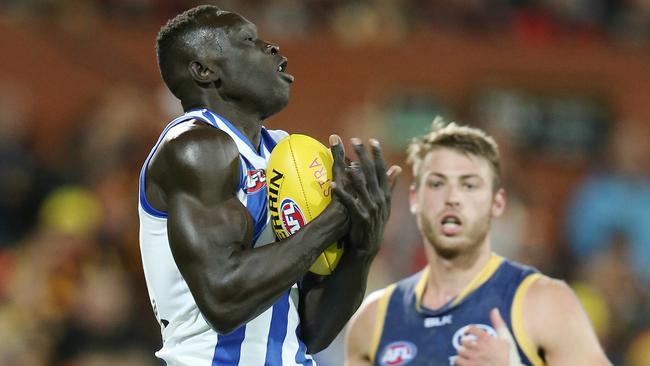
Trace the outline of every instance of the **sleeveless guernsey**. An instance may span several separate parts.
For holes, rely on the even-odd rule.
[[[167,133],[173,127],[196,119],[227,133],[235,141],[240,153],[240,176],[237,197],[247,208],[254,221],[254,247],[274,242],[275,238],[269,223],[265,176],[265,171],[270,153],[278,141],[287,136],[285,131],[261,129],[262,136],[259,149],[255,148],[247,138],[228,121],[207,109],[194,109],[175,119],[167,125],[145,162],[140,174],[139,213],[140,221],[140,247],[146,283],[154,313],[160,324],[163,344],[156,356],[164,360],[167,366],[264,366],[315,365],[310,355],[306,354],[306,347],[299,337],[300,331],[298,308],[298,289],[296,284],[289,290],[271,307],[257,317],[229,334],[220,334],[210,327],[200,312],[172,256],[167,231],[167,213],[155,209],[147,201],[145,193],[145,175],[149,162]]]
[[[453,366],[460,340],[469,325],[474,325],[496,337],[496,332],[492,326],[489,315],[492,308],[498,308],[516,343],[522,363],[526,365],[544,365],[542,358],[537,354],[523,329],[522,314],[522,298],[527,289],[541,274],[532,268],[509,261],[493,253],[491,258],[485,267],[457,297],[439,309],[433,310],[424,308],[421,303],[428,275],[428,267],[416,274],[386,288],[383,297],[379,300],[377,319],[370,353],[374,366]]]

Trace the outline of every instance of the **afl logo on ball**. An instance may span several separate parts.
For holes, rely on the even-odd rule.
[[[293,200],[289,198],[285,198],[282,202],[280,206],[280,214],[283,226],[285,230],[289,235],[293,234],[305,225],[305,219],[303,214],[300,208]]]
[[[381,353],[380,360],[380,366],[396,366],[405,365],[414,359],[417,353],[417,347],[413,343],[405,341],[399,341],[388,344]]]

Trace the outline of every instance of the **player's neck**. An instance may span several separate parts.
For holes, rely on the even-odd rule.
[[[228,121],[247,137],[250,142],[256,147],[259,146],[262,121],[258,113],[250,112],[241,107],[230,102],[219,100],[214,100],[214,98],[209,100],[204,100],[200,102],[191,104],[182,103],[185,110],[193,108],[207,108],[211,110]]]
[[[213,110],[222,117],[229,121],[232,124],[249,139],[253,146],[257,148],[259,145],[261,136],[260,134],[262,123],[259,116],[249,114],[237,109],[220,107],[216,106]]]
[[[426,287],[422,301],[423,305],[428,308],[435,309],[444,305],[459,295],[487,264],[492,255],[491,248],[488,241],[474,250],[467,251],[453,258],[444,258],[436,254],[434,249],[430,247],[426,249],[430,269]]]

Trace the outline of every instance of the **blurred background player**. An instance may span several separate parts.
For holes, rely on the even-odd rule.
[[[193,8],[173,18],[160,31],[157,41],[158,61],[162,77],[171,91],[181,102],[185,113],[168,124],[145,162],[140,178],[140,240],[143,266],[153,310],[161,326],[163,345],[156,355],[170,365],[255,366],[314,365],[310,354],[324,349],[340,331],[362,301],[370,264],[379,249],[390,206],[387,177],[378,142],[373,141],[371,157],[358,139],[354,144],[360,160],[359,170],[346,170],[342,145],[338,136],[331,136],[336,186],[332,188],[336,197],[322,214],[289,238],[276,242],[268,213],[265,172],[270,153],[278,141],[287,136],[286,132],[265,129],[262,122],[287,106],[293,76],[286,73],[287,59],[280,54],[278,46],[260,39],[255,25],[238,14],[207,5]],[[327,246],[336,241],[344,242],[345,252],[335,271],[324,279],[306,275],[310,266]]]
[[[506,207],[506,193],[501,186],[499,153],[495,141],[481,130],[452,123],[445,126],[441,119],[435,119],[429,133],[415,140],[409,147],[409,161],[413,166],[414,181],[409,192],[410,207],[424,242],[428,265],[421,271],[369,296],[351,322],[347,336],[347,366],[374,365],[520,365],[610,365],[599,344],[586,315],[573,292],[564,282],[547,277],[534,269],[509,260],[493,252],[489,235],[492,219],[500,216]]]

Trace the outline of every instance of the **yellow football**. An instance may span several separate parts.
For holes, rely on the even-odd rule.
[[[267,190],[271,223],[277,238],[283,239],[293,234],[319,215],[330,203],[332,194],[331,190],[333,158],[329,149],[318,141],[308,136],[299,134],[292,134],[279,142],[275,147],[270,156],[266,172]],[[327,248],[317,259],[310,268],[311,272],[321,275],[330,275],[338,263],[343,253],[342,247],[335,243]]]

